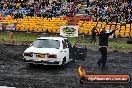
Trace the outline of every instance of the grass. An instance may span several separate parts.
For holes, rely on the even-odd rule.
[[[126,42],[128,41],[125,40],[123,41],[116,41],[112,42],[114,41],[110,41],[109,40],[108,45],[110,48],[115,48],[120,49],[118,48],[126,49],[124,48],[128,49],[132,49],[132,44],[127,44]],[[75,38],[72,38],[68,40],[73,44],[75,44],[75,42],[79,39]],[[84,40],[86,41],[88,45],[92,45],[89,41],[89,39]],[[96,45],[99,45],[98,39]]]
[[[15,33],[13,37],[14,40],[21,41],[33,41],[37,39],[39,37],[36,35],[27,34],[19,33]],[[9,40],[10,38],[9,33],[8,32],[4,32],[0,34],[0,39]]]
[[[37,38],[41,36],[41,33],[30,33],[16,32],[15,34],[14,32],[14,36],[13,39],[19,41],[33,41],[37,39]],[[122,43],[122,41],[118,41],[112,42],[114,41],[109,41],[109,47],[114,48],[123,48],[132,49],[132,45],[131,44],[127,44],[125,39]],[[10,36],[9,38],[9,32],[0,32],[0,39],[9,40]],[[77,38],[68,38],[70,42],[70,43],[75,44],[77,40],[84,40],[84,38],[83,37],[79,37]],[[85,42],[86,41],[88,45],[93,45],[87,41],[90,39],[88,38],[89,37],[85,38]],[[95,45],[98,45],[98,41],[97,44]]]
[[[132,49],[132,44],[128,44],[125,42],[109,42],[109,47],[116,48],[123,48]]]
[[[39,37],[35,36],[15,36],[16,41],[17,40],[26,41],[33,41],[37,39]]]

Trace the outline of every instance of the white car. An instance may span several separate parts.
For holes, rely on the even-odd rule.
[[[30,47],[25,50],[23,54],[24,58],[23,57],[24,61],[25,61],[31,65],[36,64],[51,65],[63,65],[71,61],[72,59],[68,57],[70,56],[69,49],[70,45],[69,47],[69,43],[67,39],[68,38],[58,37],[41,37],[39,38],[30,45]]]

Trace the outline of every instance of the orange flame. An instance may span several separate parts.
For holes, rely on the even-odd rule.
[[[86,73],[84,69],[80,66],[78,69],[79,73],[80,76],[84,76]]]

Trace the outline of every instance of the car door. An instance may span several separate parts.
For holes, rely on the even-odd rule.
[[[85,45],[83,42],[77,41],[73,47],[72,50],[73,54],[71,55],[73,55],[73,59],[76,60],[85,60],[87,53],[86,43]]]
[[[69,51],[68,44],[66,40],[64,40],[62,41],[63,45],[63,55],[66,56],[66,63],[69,59]]]

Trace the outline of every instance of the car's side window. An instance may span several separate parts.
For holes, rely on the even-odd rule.
[[[67,47],[67,43],[64,41],[62,41],[63,45],[63,49],[66,49]]]
[[[65,41],[67,45],[68,48],[71,48],[72,46],[70,42],[66,39],[65,40]]]

